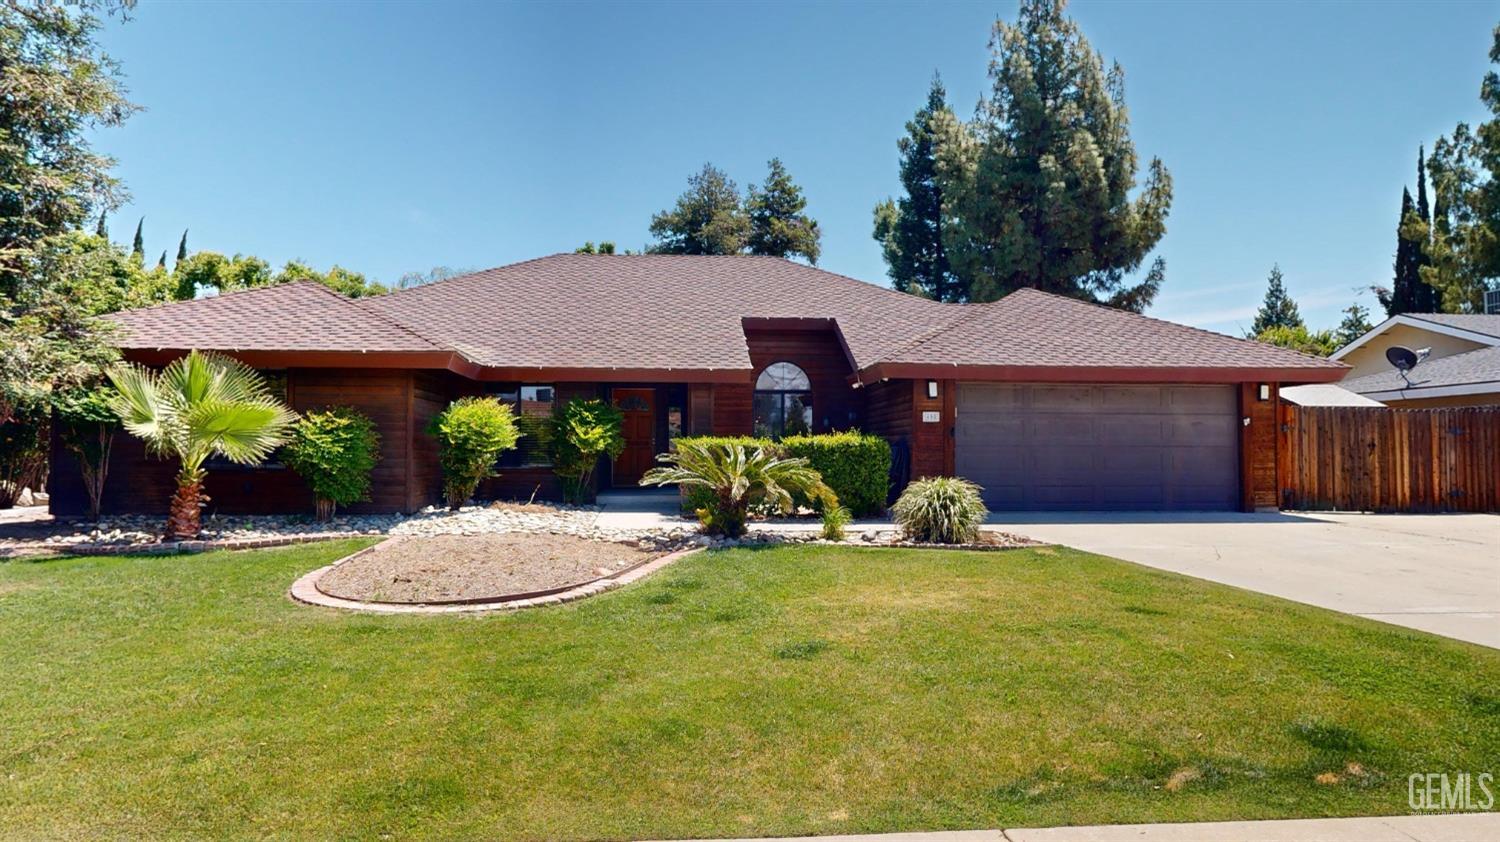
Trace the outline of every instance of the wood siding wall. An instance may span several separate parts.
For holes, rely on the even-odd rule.
[[[863,400],[849,382],[852,371],[845,353],[836,335],[831,328],[821,327],[817,329],[768,329],[746,328],[745,335],[755,376],[775,362],[790,362],[804,370],[808,376],[813,394],[813,432],[820,433],[861,427]]]
[[[304,411],[349,405],[371,417],[381,436],[381,459],[374,471],[370,500],[350,507],[353,512],[410,511],[416,495],[410,491],[410,467],[413,448],[413,371],[378,369],[292,369],[287,372],[287,400],[295,410]],[[205,513],[252,514],[312,512],[312,494],[296,473],[283,467],[216,466],[210,469],[204,487],[210,499]],[[140,440],[122,431],[116,435],[102,506],[104,513],[164,513],[174,487],[175,461],[158,459],[147,454]],[[75,460],[54,439],[52,470],[50,476],[51,510],[58,515],[78,515],[87,513],[87,501]]]
[[[1279,401],[1277,386],[1271,384],[1269,400],[1258,400],[1258,383],[1241,383],[1239,397],[1241,424],[1241,451],[1240,466],[1243,508],[1247,511],[1276,509],[1279,499],[1276,475],[1279,432],[1278,427],[1277,408]],[[1243,418],[1250,418],[1249,426],[1243,425]]]
[[[753,388],[751,384],[713,384],[712,389],[712,409],[711,434],[720,436],[750,435],[753,431],[752,408]]]
[[[1281,424],[1278,475],[1284,509],[1396,512],[1500,512],[1500,408],[1472,408],[1404,410],[1362,407],[1299,407],[1284,403],[1280,408]]]

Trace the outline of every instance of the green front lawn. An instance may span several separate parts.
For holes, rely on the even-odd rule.
[[[653,838],[1405,813],[1408,774],[1417,771],[1491,771],[1500,755],[1500,653],[1065,549],[977,553],[803,547],[701,554],[631,587],[577,604],[510,615],[407,617],[353,615],[291,604],[283,594],[295,577],[363,545],[350,541],[253,553],[0,563],[0,837],[171,836]]]

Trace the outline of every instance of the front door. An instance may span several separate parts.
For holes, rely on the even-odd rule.
[[[613,464],[613,484],[617,487],[635,487],[644,473],[655,465],[656,446],[655,437],[656,423],[655,400],[655,390],[650,388],[617,388],[612,391],[613,404],[623,413],[623,435],[626,447]]]

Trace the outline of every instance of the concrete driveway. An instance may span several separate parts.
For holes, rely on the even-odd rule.
[[[1159,568],[1450,637],[1500,648],[1500,515],[1433,515],[1173,513],[996,513],[989,523],[1003,530]]]

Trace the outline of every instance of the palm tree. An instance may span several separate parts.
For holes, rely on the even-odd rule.
[[[229,357],[195,351],[168,364],[159,372],[137,365],[117,365],[107,372],[113,387],[107,399],[127,431],[143,439],[151,452],[178,459],[177,488],[170,507],[166,531],[167,540],[194,536],[199,532],[206,459],[219,454],[238,464],[257,464],[283,442],[297,415],[271,395],[260,373]]]
[[[836,495],[823,481],[819,472],[809,466],[808,459],[783,457],[770,448],[755,448],[748,451],[743,445],[708,441],[678,441],[675,452],[657,457],[668,466],[651,469],[640,480],[641,485],[676,484],[707,489],[715,495],[713,507],[697,511],[706,531],[736,537],[744,534],[749,507],[756,504],[767,505],[783,512],[792,511],[794,496],[821,501],[825,508],[838,505]]]

